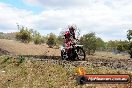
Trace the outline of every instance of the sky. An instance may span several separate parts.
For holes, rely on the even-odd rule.
[[[51,32],[57,34],[55,35],[59,35],[61,31],[63,31],[67,29],[68,25],[76,25],[79,30],[81,35],[91,32],[95,32],[97,36],[102,38],[104,41],[115,40],[125,40],[126,38],[127,30],[131,29],[132,27],[132,1],[130,0],[0,0],[0,32],[14,32],[18,31],[17,24],[18,23],[19,25],[34,29],[41,33],[43,35],[45,35],[51,33]]]

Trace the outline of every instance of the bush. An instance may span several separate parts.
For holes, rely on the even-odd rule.
[[[46,40],[44,36],[41,36],[41,43],[45,43]]]
[[[106,49],[106,44],[102,39],[98,37],[96,40],[96,48],[97,46],[96,50],[100,50],[101,51]]]
[[[34,39],[34,43],[37,44],[41,44],[41,37],[36,36]]]
[[[30,31],[28,31],[27,27],[26,30],[23,26],[20,30],[20,32],[17,32],[15,38],[16,36],[16,39],[20,41],[25,43],[29,43],[32,39],[32,35]]]
[[[25,61],[25,57],[24,57],[20,55],[20,56],[17,57],[18,60],[17,64],[18,66]]]
[[[123,51],[123,46],[120,44],[118,44],[117,47],[117,49],[119,53]]]
[[[56,44],[56,36],[52,33],[50,33],[50,34],[47,41],[47,45],[51,48],[53,48]]]
[[[42,43],[42,39],[40,34],[38,33],[36,33],[34,37],[34,40],[33,40],[35,44],[41,44]]]

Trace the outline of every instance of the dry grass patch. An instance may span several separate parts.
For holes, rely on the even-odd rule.
[[[77,68],[71,65],[72,64],[67,64],[61,65],[57,62],[51,61],[52,60],[44,61],[39,61],[27,60],[27,59],[22,63],[18,65],[19,60],[15,58],[6,56],[1,56],[0,59],[0,88],[129,88],[130,84],[95,84],[77,85],[76,83],[75,72]],[[87,70],[87,73],[92,74],[114,74],[129,73],[130,75],[130,72],[122,71],[118,71],[110,69],[98,68],[94,68],[91,66],[87,67],[83,67]]]

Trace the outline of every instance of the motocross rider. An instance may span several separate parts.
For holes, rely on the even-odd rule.
[[[70,55],[72,50],[71,47],[71,45],[76,38],[75,37],[75,28],[72,26],[71,25],[68,29],[70,30],[68,31],[66,31],[64,37],[65,35],[65,42],[64,40],[65,46],[65,48],[67,55]]]

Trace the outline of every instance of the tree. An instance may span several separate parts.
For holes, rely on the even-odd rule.
[[[32,39],[32,35],[30,31],[26,28],[22,27],[19,32],[16,33],[16,39],[20,41],[25,43],[29,43]]]
[[[107,48],[111,51],[115,50],[113,51],[118,50],[119,53],[124,51],[128,51],[128,49],[129,45],[128,47],[129,43],[127,40],[121,41],[122,40],[117,41],[119,40],[111,41],[111,40],[107,42]]]
[[[109,42],[108,40],[107,47],[110,51],[116,50],[117,45],[117,41],[116,40],[114,41],[110,40]]]
[[[96,46],[98,50],[106,49],[105,48],[105,43],[102,39],[98,37],[96,40]]]
[[[117,42],[117,46],[118,45],[120,44],[122,47],[122,51],[128,51],[129,47],[129,42],[127,40],[121,41],[121,40]]]
[[[96,42],[97,36],[96,38],[95,33],[90,33],[83,35],[80,39],[80,44],[83,44],[84,45],[84,49],[86,49],[89,55],[90,55],[93,50],[94,53],[97,47]]]
[[[47,43],[50,48],[53,48],[54,45],[55,47],[56,43],[56,35],[52,33],[51,32],[48,38]]]

